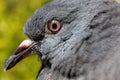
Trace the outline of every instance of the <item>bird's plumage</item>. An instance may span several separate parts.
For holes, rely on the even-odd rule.
[[[42,68],[39,73],[37,80],[118,80],[120,79],[119,75],[120,71],[119,65],[120,66],[119,52],[120,42],[120,5],[116,2],[113,0],[68,0],[70,1],[64,0],[54,0],[54,1],[46,5],[40,9],[36,11],[32,17],[28,20],[24,28],[24,32],[29,38],[30,39],[35,42],[40,42],[32,48],[33,50],[42,54],[43,67]],[[61,22],[62,26],[61,30],[58,33],[54,34],[50,34],[46,33],[46,29],[48,25],[46,24],[52,20],[57,20]]]

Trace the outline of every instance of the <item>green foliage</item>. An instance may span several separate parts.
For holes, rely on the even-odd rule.
[[[34,11],[42,6],[46,3],[50,1],[51,0],[0,0],[0,80],[35,80],[35,78],[40,67],[41,66],[37,56],[32,56],[24,60],[23,60],[19,63],[13,68],[10,70],[6,72],[3,71],[4,63],[7,58],[11,55],[20,43],[22,41],[25,39],[26,39],[26,37],[23,33],[22,29],[27,20],[34,12]]]

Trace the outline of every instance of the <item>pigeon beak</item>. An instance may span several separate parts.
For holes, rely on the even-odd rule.
[[[26,40],[25,40],[22,42],[14,53],[14,54],[10,56],[6,62],[4,67],[4,71],[11,69],[13,67],[20,61],[26,57],[30,56],[30,54],[31,56],[33,51],[32,50],[33,47],[39,43],[40,42],[34,42],[28,39]]]

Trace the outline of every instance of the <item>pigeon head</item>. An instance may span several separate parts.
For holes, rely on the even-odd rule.
[[[22,42],[18,48],[15,52],[6,62],[5,66],[5,70],[7,70],[11,68],[16,65],[19,61],[23,59],[27,56],[32,54],[34,52],[38,52],[38,54],[42,54],[42,59],[44,59],[50,61],[50,63],[54,62],[55,64],[57,57],[59,60],[57,61],[61,60],[61,59],[63,55],[66,57],[70,56],[69,55],[74,53],[75,52],[71,52],[70,49],[72,50],[72,49],[77,43],[73,40],[77,40],[79,36],[79,34],[77,38],[73,36],[77,36],[75,35],[80,33],[77,30],[80,28],[79,27],[77,28],[76,24],[78,21],[76,20],[79,14],[79,9],[80,5],[76,6],[75,7],[76,3],[72,3],[73,1],[71,0],[71,2],[67,2],[63,0],[55,0],[57,1],[53,1],[53,2],[46,5],[42,8],[36,11],[32,17],[28,20],[24,28],[24,33],[30,38]],[[81,34],[81,37],[85,37],[85,36]],[[78,0],[75,1],[79,2]],[[68,53],[70,54],[65,54]],[[77,4],[79,4],[78,2]],[[60,56],[61,58],[59,58]],[[82,32],[82,29],[81,30]]]

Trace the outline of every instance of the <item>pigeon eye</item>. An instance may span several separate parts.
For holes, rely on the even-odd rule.
[[[48,25],[48,29],[54,34],[55,34],[60,31],[60,30],[62,26],[60,21],[56,20],[53,20],[49,22]]]

